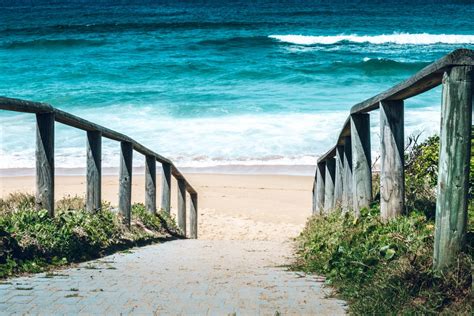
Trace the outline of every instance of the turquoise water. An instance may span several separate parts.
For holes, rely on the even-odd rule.
[[[1,1],[0,6],[0,95],[46,102],[59,108],[127,134],[158,152],[175,160],[179,166],[205,166],[243,164],[314,165],[316,157],[333,144],[351,106],[388,88],[453,50],[462,47],[474,49],[474,4],[468,2],[388,2],[326,3],[322,1],[205,1],[162,1],[158,2],[94,1],[67,2]],[[34,119],[32,115],[0,112],[1,136],[1,168],[34,168]],[[440,89],[407,101],[406,134],[423,131],[424,136],[436,132],[439,125]],[[83,133],[58,124],[56,150],[57,166],[67,168],[85,166],[85,141]],[[104,144],[104,166],[118,166],[118,144],[107,140]],[[372,115],[374,152],[377,150],[377,112]],[[144,163],[138,158],[137,165]]]

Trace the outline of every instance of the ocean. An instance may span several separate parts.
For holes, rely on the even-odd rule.
[[[0,95],[50,103],[56,107],[126,134],[185,168],[208,168],[228,166],[314,166],[317,158],[333,145],[351,106],[391,87],[456,48],[474,48],[474,3],[469,1],[301,1],[12,1],[0,0]],[[0,111],[0,169],[34,168],[35,115]],[[406,135],[421,133],[424,138],[439,131],[441,93],[439,88],[406,101]],[[56,128],[56,167],[65,169],[85,167],[85,133],[57,123]],[[115,141],[103,140],[103,166],[113,168],[119,166],[119,146]],[[378,114],[371,114],[373,153],[378,151]],[[145,161],[137,154],[133,165],[142,167]]]

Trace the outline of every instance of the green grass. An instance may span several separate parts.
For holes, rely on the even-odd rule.
[[[57,208],[55,218],[49,218],[46,210],[35,211],[34,196],[26,194],[13,194],[5,199],[0,199],[0,278],[27,272],[40,272],[55,266],[97,258],[115,251],[122,250],[135,246],[159,241],[166,237],[179,236],[179,232],[173,219],[167,213],[149,214],[141,203],[132,206],[132,224],[130,228],[123,225],[120,216],[113,212],[109,204],[104,204],[101,211],[93,212],[84,211],[84,200],[78,197],[66,198],[57,202]]]
[[[293,269],[321,274],[327,276],[327,283],[333,285],[340,296],[349,301],[350,312],[356,314],[391,314],[420,313],[427,314],[447,311],[469,314],[472,308],[471,281],[471,268],[474,261],[473,240],[471,230],[466,253],[460,256],[456,264],[445,274],[437,274],[432,269],[433,238],[434,222],[420,212],[413,212],[406,216],[400,217],[386,224],[380,222],[378,205],[374,205],[370,210],[363,210],[360,218],[356,219],[348,213],[334,212],[327,217],[313,217],[307,224],[305,229],[298,239],[297,260]],[[471,225],[474,220],[474,212],[470,212]]]
[[[297,239],[297,256],[292,269],[324,275],[328,284],[332,285],[337,295],[348,301],[350,313],[359,315],[414,314],[453,314],[472,315],[474,298],[472,294],[472,281],[474,257],[474,204],[472,198],[469,206],[466,245],[464,252],[459,255],[455,263],[443,273],[436,272],[432,269],[437,173],[439,138],[434,136],[421,143],[417,143],[417,138],[410,138],[410,145],[405,155],[406,203],[409,213],[385,223],[380,222],[379,202],[375,202],[370,209],[361,210],[361,216],[356,219],[350,214],[336,210],[328,216],[314,216],[308,222],[304,230]],[[471,156],[471,168],[469,194],[471,199],[474,190],[474,160]],[[378,196],[378,189],[375,188],[374,196]]]

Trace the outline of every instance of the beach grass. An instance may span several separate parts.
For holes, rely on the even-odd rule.
[[[55,218],[50,218],[45,210],[36,211],[34,196],[28,194],[16,193],[10,195],[6,198],[0,200],[0,278],[26,273],[35,273],[71,263],[89,260],[136,246],[144,245],[181,236],[173,219],[166,213],[161,211],[157,214],[152,214],[147,211],[143,204],[134,204],[132,208],[132,223],[130,227],[125,226],[120,217],[109,203],[103,203],[102,209],[95,212],[89,212],[84,209],[84,199],[79,197],[67,197],[58,201],[56,214]]]

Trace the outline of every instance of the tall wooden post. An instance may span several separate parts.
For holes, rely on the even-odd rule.
[[[434,244],[434,269],[443,270],[455,261],[458,254],[465,245],[466,237],[468,198],[469,164],[471,140],[471,133],[474,80],[474,66],[458,66],[450,69],[444,74],[443,81],[441,116],[440,149],[438,180],[438,190],[436,210],[436,222]]]
[[[191,204],[190,207],[190,215],[189,217],[190,221],[189,226],[189,237],[193,239],[197,239],[198,233],[198,195],[196,194],[191,194],[190,197]]]
[[[353,207],[355,216],[359,216],[361,208],[369,207],[372,199],[371,159],[370,132],[370,118],[369,114],[362,113],[364,114],[351,114],[351,137],[353,166],[353,184],[352,188],[353,192]]]
[[[335,179],[335,173],[336,163],[335,158],[329,158],[326,160],[325,183],[324,206],[324,213],[327,214],[334,209],[334,201]]]
[[[86,211],[92,212],[101,209],[101,157],[102,135],[100,131],[87,131],[87,177],[86,204]]]
[[[343,189],[344,166],[344,146],[340,145],[336,147],[336,157],[335,164],[336,162],[335,171],[335,178],[334,199],[334,208],[338,208],[342,206]]]
[[[156,160],[155,156],[148,155],[146,156],[145,177],[145,206],[147,210],[151,213],[156,213]]]
[[[387,221],[396,217],[404,212],[404,105],[403,100],[397,100],[395,101],[384,101],[380,102],[380,124],[381,156],[380,183],[380,208],[382,221]]]
[[[131,198],[132,176],[132,166],[133,148],[133,144],[129,142],[121,142],[120,170],[119,181],[119,211],[123,218],[126,225],[130,226],[131,222]]]
[[[170,204],[171,198],[170,200],[171,192],[171,165],[164,163],[162,163],[162,186],[161,203],[161,207],[165,212],[170,213]]]
[[[323,160],[323,162],[319,162],[317,165],[317,171],[316,175],[317,179],[316,184],[316,210],[319,215],[322,215],[324,211],[325,186],[326,163]]]
[[[313,184],[312,193],[312,213],[313,215],[317,214],[317,181],[316,176],[317,178],[317,174],[316,172]]]
[[[353,199],[352,184],[353,180],[352,169],[352,155],[351,140],[351,136],[344,136],[344,153],[343,157],[344,161],[343,187],[342,207],[343,211],[348,212],[346,211],[352,210],[353,206]]]
[[[178,201],[177,222],[178,226],[182,231],[185,236],[186,234],[186,183],[184,179],[178,179]]]
[[[48,211],[50,217],[54,216],[54,168],[54,126],[55,118],[54,113],[44,113],[36,114],[36,197],[36,205],[37,209],[44,209]]]

